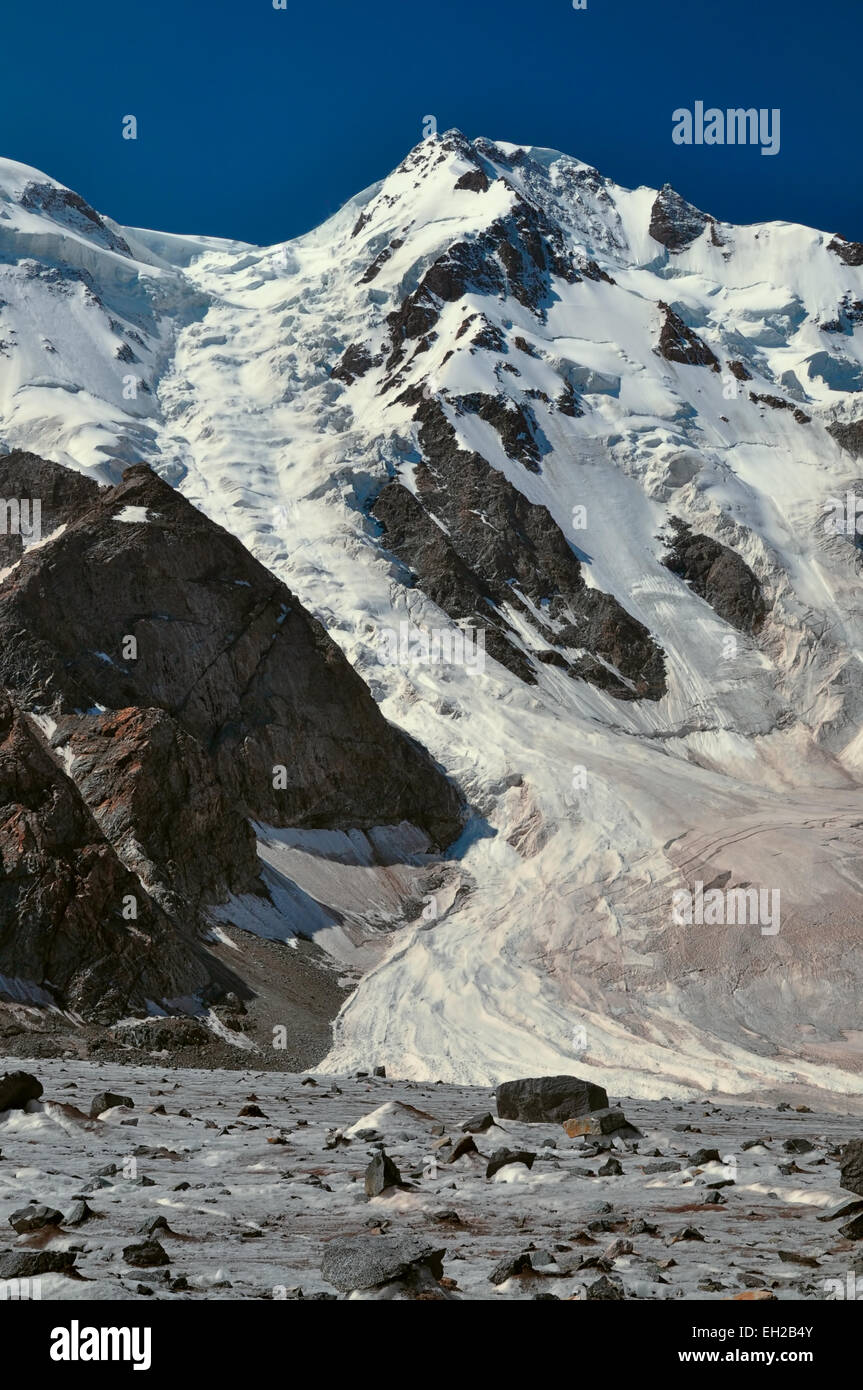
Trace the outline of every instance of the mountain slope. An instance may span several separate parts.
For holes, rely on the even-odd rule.
[[[322,621],[393,722],[423,742],[471,801],[474,817],[452,854],[468,891],[443,894],[367,973],[339,1019],[332,1063],[348,1066],[379,1056],[396,1072],[487,1082],[510,1070],[580,1070],[619,1090],[657,1095],[706,1083],[738,1093],[801,1076],[816,1086],[859,1090],[860,891],[863,855],[858,819],[863,621],[854,533],[825,528],[824,515],[858,487],[863,271],[853,242],[788,223],[733,228],[690,206],[670,188],[625,190],[579,161],[556,153],[449,134],[420,144],[394,172],[305,238],[265,250],[102,226],[59,196],[23,196],[46,177],[4,164],[0,325],[14,385],[0,399],[0,438],[114,482],[124,462],[142,459],[242,542]],[[672,893],[700,882],[781,891],[782,929],[686,926],[673,921]],[[433,634],[465,624],[486,634],[486,668],[383,658],[388,637],[403,625]],[[28,258],[38,264],[38,315],[27,314]],[[122,399],[127,375],[142,383],[134,402]],[[92,276],[93,290],[66,275],[65,265]]]

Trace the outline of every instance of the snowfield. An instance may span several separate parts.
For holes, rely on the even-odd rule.
[[[363,868],[362,846],[328,856],[259,826],[262,859],[282,887],[265,921],[232,903],[216,919],[284,941],[303,931],[366,972],[340,1014],[325,1069],[343,1075],[378,1057],[394,1075],[486,1087],[507,1076],[571,1071],[651,1102],[712,1092],[748,1099],[778,1087],[856,1110],[863,1102],[861,1035],[863,596],[854,536],[824,528],[825,511],[859,482],[863,467],[827,430],[861,415],[863,271],[831,249],[832,235],[781,222],[741,228],[708,221],[690,244],[672,252],[648,233],[656,190],[625,190],[578,160],[550,150],[444,139],[424,141],[397,170],[305,237],[269,249],[123,228],[83,211],[46,175],[0,160],[0,447],[28,449],[108,481],[143,460],[247,545],[323,621],[392,721],[421,741],[467,795],[472,819],[447,856],[454,875],[424,915],[404,921],[396,888]],[[615,596],[664,649],[668,692],[658,701],[624,701],[546,665],[532,687],[489,658],[481,675],[458,667],[382,662],[380,636],[405,621],[434,630],[450,622],[383,547],[367,506],[390,477],[409,485],[418,456],[411,386],[440,399],[459,439],[549,512],[579,555],[588,585]],[[542,311],[486,288],[443,302],[431,341],[401,363],[399,390],[387,388],[387,321],[449,247],[473,243],[522,204],[539,209],[572,254],[602,273],[557,281]],[[312,1160],[312,1134],[294,1130],[280,1160],[245,1128],[182,1163],[216,1185],[208,1208],[160,1195],[173,1223],[196,1239],[202,1212],[217,1223],[224,1253],[180,1259],[202,1280],[250,1291],[271,1285],[265,1242],[242,1239],[243,1220],[265,1220],[280,1168]],[[770,610],[757,637],[736,631],[661,562],[670,515],[736,551],[757,576]],[[88,1157],[39,1199],[67,1197],[121,1133],[113,1119],[99,1136],[39,1113],[0,1125],[5,1152],[13,1134],[27,1189],[39,1187],[48,1143]],[[697,881],[758,885],[781,892],[781,929],[683,927],[672,921],[672,893]],[[504,1185],[511,1211],[530,1206],[543,1228],[568,1186],[630,1204],[628,1179],[577,1181],[551,1160]],[[830,1196],[827,1168],[795,1187],[763,1155],[746,1178],[746,1202],[803,1225]],[[536,473],[508,456],[494,427],[454,403],[473,392],[531,402],[543,453]],[[667,302],[717,357],[722,370],[666,360],[656,348]],[[318,1239],[291,1229],[285,1280],[315,1291]],[[126,1186],[110,1197],[105,1249],[154,1204]],[[418,1105],[476,1108],[478,1096],[408,1085],[390,1095]],[[378,1089],[346,1082],[325,1123],[353,1123]],[[359,915],[392,932],[382,947],[331,923],[353,895]],[[479,314],[506,339],[506,353],[472,345],[461,324]],[[649,1200],[686,1207],[690,1180],[674,1174],[651,1185]],[[361,343],[376,364],[352,381],[331,374],[349,346]],[[188,1141],[201,1122],[143,1118],[135,1141],[169,1128]],[[658,1133],[678,1112],[631,1105],[633,1121]],[[191,1076],[179,1089],[196,1115],[211,1081]],[[726,1123],[735,1143],[768,1121],[755,1112]],[[330,1199],[306,1182],[298,1200],[311,1221]],[[550,408],[565,386],[576,392],[580,415]],[[707,1245],[712,1269],[726,1272],[731,1246]],[[457,186],[481,159],[488,187]],[[344,1173],[339,1218],[358,1218]],[[263,1104],[288,1082],[255,1078]],[[80,1264],[110,1279],[106,1252]],[[317,1102],[294,1089],[297,1114]],[[420,1197],[397,1199],[407,1221]]]

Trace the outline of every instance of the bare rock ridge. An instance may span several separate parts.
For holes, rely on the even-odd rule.
[[[552,662],[624,699],[660,699],[665,691],[664,659],[651,634],[612,597],[585,585],[578,558],[545,507],[531,502],[481,456],[461,449],[441,403],[424,398],[416,410],[423,461],[414,469],[415,495],[396,479],[386,485],[372,505],[372,515],[382,524],[384,544],[414,573],[418,586],[454,619],[470,619],[486,631],[487,651],[525,681],[536,680],[531,658]],[[538,646],[534,654],[520,646],[503,610],[507,603],[518,607],[537,635]]]
[[[698,595],[711,605],[720,617],[741,631],[755,634],[763,623],[767,610],[758,579],[739,555],[709,536],[693,533],[690,527],[678,517],[671,517],[672,538],[669,551],[663,561],[668,568],[687,582]]]
[[[147,999],[242,988],[237,980],[168,917],[119,858],[76,789],[5,694],[0,691],[0,969],[7,997],[70,1008],[96,1021],[112,1021],[129,1008],[145,1009]],[[134,898],[137,914],[134,921],[123,920],[122,907]]]
[[[650,236],[673,252],[683,250],[701,235],[706,226],[714,227],[713,219],[690,204],[669,185],[665,184],[659,191],[652,207],[649,228]]]
[[[61,522],[39,546],[25,549],[0,586],[0,687],[4,687],[0,776],[0,968],[87,1012],[102,997],[102,1015],[158,999],[237,989],[237,982],[194,939],[205,907],[238,892],[263,893],[250,818],[277,825],[347,829],[412,822],[439,848],[453,840],[462,824],[460,796],[424,750],[385,721],[364,684],[320,625],[243,546],[143,465],[129,468],[118,486],[109,489],[31,455],[15,454],[0,461],[0,494],[45,495],[45,512]],[[132,896],[137,916],[124,919],[123,903]]]

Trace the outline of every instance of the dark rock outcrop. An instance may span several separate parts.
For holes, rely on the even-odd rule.
[[[387,319],[393,349],[386,365],[390,372],[403,361],[409,341],[424,338],[436,325],[443,303],[457,301],[467,294],[502,296],[510,294],[542,320],[553,297],[552,281],[556,276],[570,283],[580,282],[579,268],[560,231],[538,207],[517,196],[513,209],[474,237],[454,242],[426,271],[416,288]]]
[[[365,345],[353,343],[348,346],[337,363],[333,368],[330,375],[332,379],[340,380],[349,385],[367,373],[376,362]]]
[[[750,391],[749,398],[753,403],[766,405],[774,409],[791,410],[796,421],[803,424],[810,423],[811,417],[793,403],[771,394],[760,394]]]
[[[214,524],[146,467],[131,467],[117,488],[103,488],[31,455],[0,460],[0,490],[42,490],[64,529],[49,543],[24,553],[0,587],[0,970],[36,1003],[64,1005],[103,1025],[156,1001],[195,997],[210,1004],[226,994],[248,998],[249,988],[205,949],[200,937],[206,907],[239,892],[263,892],[250,816],[275,824],[349,829],[412,822],[441,847],[456,837],[462,821],[459,795],[421,747],[386,722],[363,683],[322,628],[238,540]]]
[[[254,834],[249,823],[218,780],[213,760],[201,745],[163,710],[133,708],[96,714],[84,720],[77,716],[59,718],[51,745],[72,763],[75,783],[107,839],[116,847],[124,863],[149,884],[151,892],[168,910],[181,911],[183,903],[202,907],[207,901],[222,901],[231,893],[254,892],[259,870]]]
[[[21,1070],[10,1073],[4,1073],[0,1080],[0,1112],[16,1109],[25,1109],[28,1103],[39,1099],[43,1092],[43,1087],[36,1077]]]
[[[855,457],[863,457],[863,419],[844,423],[837,422],[827,426],[828,431],[840,447]]]
[[[672,362],[683,364],[702,366],[709,366],[716,371],[720,370],[718,360],[712,351],[690,327],[664,301],[659,301],[658,306],[664,313],[664,319],[659,338],[658,349],[659,355]]]
[[[608,1095],[603,1087],[569,1075],[558,1075],[549,1077],[527,1078],[500,1083],[495,1092],[499,1117],[526,1122],[562,1122],[595,1111],[608,1109]]]
[[[686,581],[697,594],[710,604],[721,618],[743,632],[756,633],[762,626],[767,610],[758,579],[738,554],[711,538],[694,532],[681,518],[672,517],[670,523],[673,532],[669,553],[662,558],[666,567]]]
[[[651,209],[649,233],[652,238],[673,252],[680,251],[690,246],[713,220],[685,200],[669,184],[665,184],[659,191]]]
[[[863,1140],[853,1140],[844,1145],[840,1155],[840,1183],[843,1188],[863,1197]]]
[[[477,415],[493,427],[500,437],[504,451],[508,457],[518,461],[531,471],[538,472],[541,453],[537,422],[530,407],[507,396],[485,394],[477,392],[455,399],[453,403],[460,413]]]
[[[372,515],[383,525],[383,543],[411,570],[419,587],[454,620],[469,619],[487,632],[487,651],[523,679],[535,680],[527,656],[509,636],[502,606],[519,602],[544,643],[575,650],[563,662],[572,673],[606,689],[620,699],[661,698],[665,688],[664,660],[648,631],[610,596],[586,586],[574,551],[544,506],[531,502],[480,455],[460,449],[452,426],[438,400],[423,399],[416,412],[423,460],[414,469],[415,496],[395,480],[386,485],[372,506]],[[537,615],[547,603],[548,627],[540,627]]]
[[[96,481],[82,474],[24,451],[15,451],[0,459],[0,507],[4,508],[4,514],[0,514],[0,569],[16,563],[23,553],[26,534],[36,528],[33,540],[46,539],[60,527],[70,523],[94,504],[100,490]],[[17,512],[14,516],[10,511],[10,502]]]
[[[455,189],[477,192],[485,192],[489,186],[489,179],[481,168],[478,167],[467,171],[456,180]]]
[[[110,1022],[134,1006],[145,1012],[147,1000],[192,994],[221,980],[223,988],[243,986],[176,927],[119,859],[68,777],[60,770],[23,715],[0,690],[0,973],[35,988],[34,1002],[63,1003],[90,1018]],[[34,1099],[23,1082],[13,1092]],[[129,904],[134,904],[134,919],[122,915]],[[6,1088],[0,1085],[0,1110]]]
[[[728,363],[729,372],[738,380],[743,381],[752,379],[751,374],[740,360],[730,360]]]
[[[53,719],[85,710],[161,709],[209,755],[220,788],[241,811],[280,825],[365,828],[409,820],[427,830],[436,844],[447,844],[459,830],[458,795],[421,748],[386,722],[360,679],[316,620],[231,534],[217,526],[144,465],[127,469],[119,486],[109,490],[50,547],[25,556],[0,591],[0,679],[28,708],[50,708]],[[110,732],[95,714],[84,727],[98,735]]]
[[[404,1278],[419,1269],[426,1269],[436,1281],[443,1275],[442,1260],[446,1250],[409,1235],[393,1236],[364,1236],[337,1238],[329,1241],[325,1249],[321,1269],[322,1278],[344,1293],[372,1288]]]
[[[834,252],[845,265],[857,267],[863,265],[863,243],[851,241],[837,234],[828,244],[827,249]]]
[[[21,206],[32,211],[45,214],[74,232],[84,235],[105,248],[130,257],[132,253],[126,241],[111,230],[99,215],[79,194],[53,184],[32,182],[25,187],[20,199]]]

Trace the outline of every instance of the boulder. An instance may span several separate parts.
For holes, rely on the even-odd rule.
[[[59,1226],[63,1220],[63,1214],[57,1210],[44,1205],[31,1204],[13,1212],[9,1218],[10,1224],[18,1234],[25,1234],[39,1230],[47,1226]]]
[[[608,1097],[604,1088],[573,1076],[560,1075],[547,1077],[519,1079],[502,1083],[495,1090],[498,1117],[526,1122],[564,1122],[572,1118],[608,1108]]]
[[[146,1268],[166,1265],[170,1262],[169,1257],[160,1242],[154,1239],[148,1239],[140,1243],[127,1246],[123,1248],[123,1257],[126,1264],[138,1268]]]
[[[134,1103],[130,1097],[106,1091],[96,1095],[91,1103],[90,1112],[90,1118],[96,1118],[107,1110],[115,1107],[134,1108]]]
[[[39,1099],[43,1092],[42,1084],[32,1075],[23,1071],[5,1073],[0,1079],[0,1112],[16,1109],[25,1109],[27,1104],[31,1101]]]
[[[498,1263],[489,1276],[489,1282],[495,1285],[499,1285],[514,1277],[533,1272],[533,1267],[530,1253],[525,1252],[514,1256],[508,1256]]]
[[[381,1149],[372,1159],[367,1168],[365,1175],[365,1189],[367,1196],[372,1197],[380,1195],[388,1188],[400,1185],[402,1180],[400,1171],[395,1162]]]
[[[404,1277],[421,1269],[427,1269],[435,1279],[440,1279],[443,1273],[442,1258],[446,1251],[412,1236],[373,1236],[339,1237],[328,1242],[323,1257],[321,1272],[324,1279],[342,1292],[373,1288]]]
[[[840,1156],[840,1183],[843,1188],[856,1194],[863,1196],[863,1140],[852,1140],[843,1147]]]
[[[532,1169],[536,1154],[528,1151],[517,1151],[501,1148],[492,1153],[486,1168],[486,1177],[491,1178],[501,1169],[508,1165],[517,1163]]]
[[[32,1278],[51,1273],[68,1273],[74,1266],[76,1258],[76,1251],[58,1251],[12,1250],[0,1254],[0,1279],[11,1279]]]
[[[622,1138],[640,1138],[642,1133],[629,1123],[620,1109],[606,1107],[589,1114],[567,1119],[562,1126],[571,1138],[583,1136],[599,1136],[615,1134]]]
[[[463,1132],[470,1133],[484,1133],[495,1124],[493,1116],[487,1112],[485,1113],[477,1113],[464,1122],[461,1127]]]

